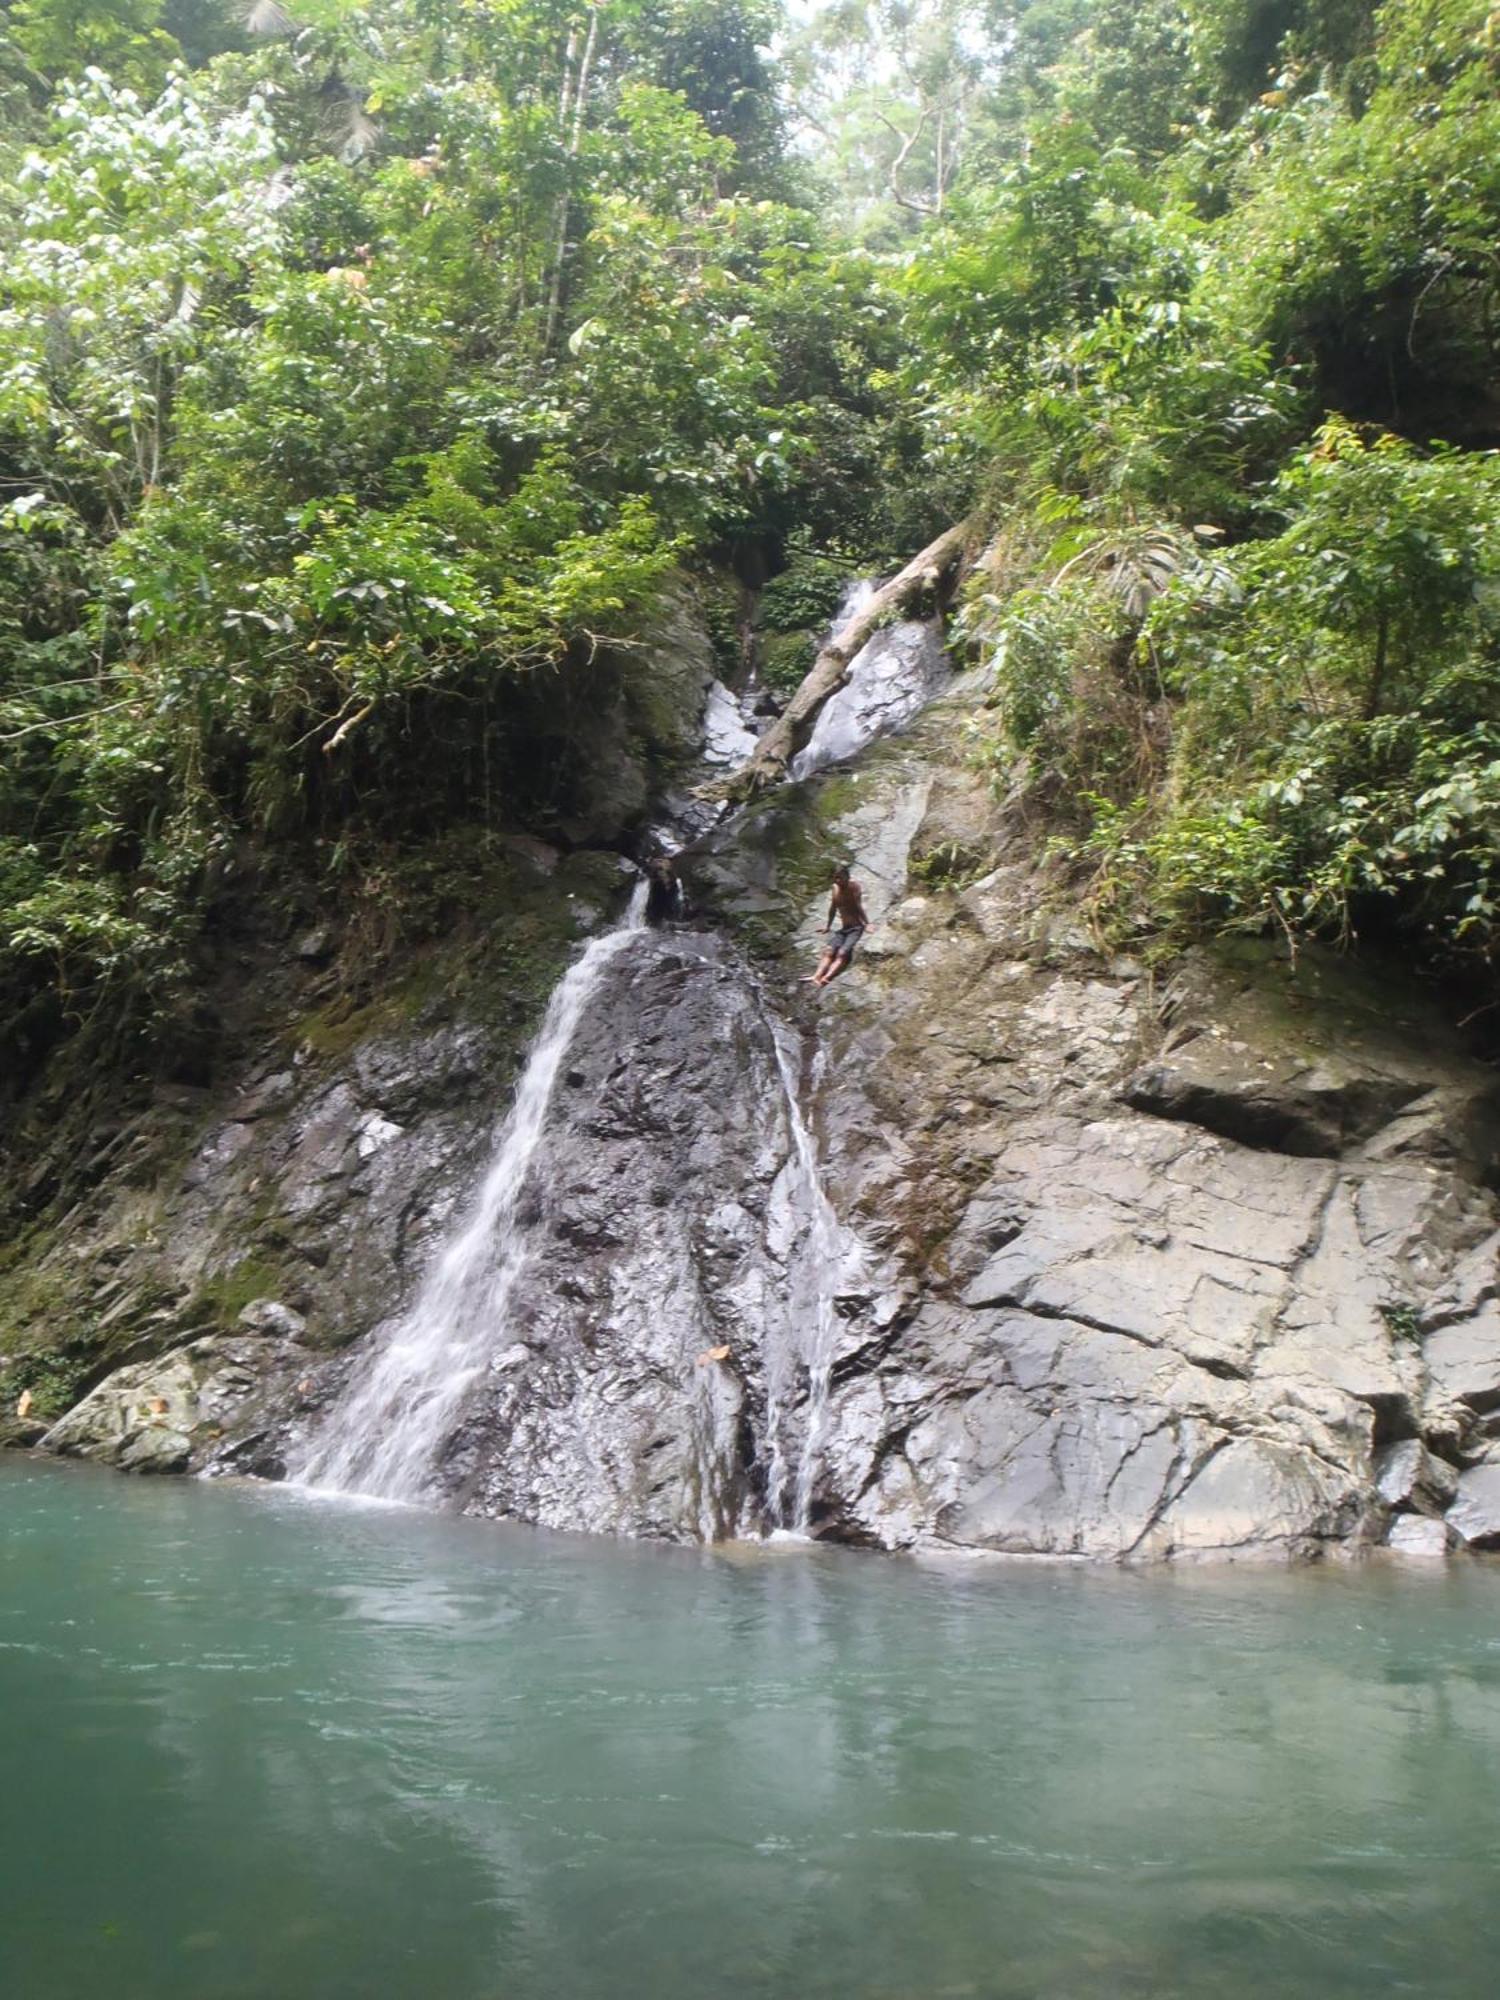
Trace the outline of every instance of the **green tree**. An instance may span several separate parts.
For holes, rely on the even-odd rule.
[[[147,88],[159,87],[169,63],[180,51],[175,38],[161,27],[164,0],[12,0],[6,30],[22,56],[42,74],[55,79],[93,66],[110,71],[121,83]]]

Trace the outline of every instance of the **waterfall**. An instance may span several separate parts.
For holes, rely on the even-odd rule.
[[[838,1334],[837,1295],[860,1251],[843,1230],[824,1189],[813,1137],[801,1107],[798,1053],[786,1035],[776,1034],[775,1047],[793,1149],[782,1172],[782,1253],[789,1278],[788,1319],[793,1341],[766,1352],[767,1514],[773,1525],[805,1533],[809,1527],[812,1489],[823,1441]],[[795,1470],[786,1430],[800,1375],[806,1373],[806,1406]]]
[[[434,1459],[469,1390],[504,1341],[509,1299],[526,1254],[526,1239],[517,1222],[517,1208],[568,1050],[606,966],[645,932],[646,883],[638,884],[622,925],[591,942],[555,988],[474,1206],[439,1254],[408,1313],[389,1339],[364,1361],[293,1476],[303,1486],[391,1499],[418,1500],[428,1486]]]
[[[801,780],[832,764],[846,762],[868,743],[901,730],[952,680],[951,670],[938,628],[930,621],[904,620],[877,631],[850,663],[845,681],[820,709],[809,740],[790,765],[792,779]],[[836,636],[867,603],[876,586],[866,580],[851,585],[833,622],[831,636]]]
[[[552,1119],[557,1085],[610,963],[644,936],[645,885],[640,887],[623,926],[592,942],[555,989],[476,1196],[443,1242],[406,1315],[358,1361],[344,1391],[292,1472],[294,1482],[310,1489],[417,1502],[430,1494],[441,1455],[492,1359],[512,1341],[511,1307],[533,1240],[521,1203]],[[815,1142],[801,1103],[801,1052],[792,1033],[768,1019],[782,1103],[782,1156],[771,1190],[765,1241],[778,1292],[766,1300],[758,1331],[766,1401],[762,1445],[767,1481],[760,1518],[768,1528],[806,1533],[827,1432],[831,1382],[840,1325],[836,1299],[864,1260],[860,1244],[841,1226],[823,1186]],[[716,1368],[697,1365],[691,1371],[687,1409],[687,1481],[692,1519],[705,1542],[749,1529],[735,1467],[741,1394]]]
[[[597,1277],[626,1311],[618,1336],[632,1352],[632,1314],[651,1314],[654,1296],[676,1302],[655,1366],[663,1368],[660,1411],[672,1411],[681,1503],[669,1517],[706,1541],[759,1530],[807,1533],[829,1441],[831,1386],[841,1327],[839,1296],[864,1274],[865,1250],[839,1222],[823,1185],[816,1144],[803,1107],[803,1049],[742,973],[730,975],[740,999],[721,1009],[704,988],[686,1016],[696,1035],[738,1022],[755,1052],[751,1064],[772,1175],[758,1251],[750,1255],[743,1294],[714,1301],[715,1253],[696,1248],[693,1227],[669,1233],[669,1255],[685,1260],[643,1278],[634,1243],[618,1244],[613,1267],[601,1258]],[[577,1123],[578,1103],[558,1104],[564,1072],[612,1031],[601,1009],[632,1005],[643,988],[609,971],[627,951],[670,974],[682,952],[646,953],[648,882],[641,882],[622,925],[587,945],[553,992],[480,1182],[440,1241],[410,1305],[356,1355],[340,1394],[289,1468],[293,1482],[308,1489],[411,1503],[441,1498],[448,1446],[481,1409],[497,1358],[508,1363],[538,1308],[553,1310],[548,1267],[533,1262],[552,1224],[536,1225],[535,1196],[545,1161],[587,1178],[592,1156]],[[608,1399],[622,1387],[607,1366],[578,1378],[574,1437],[551,1434],[543,1421],[528,1440],[525,1392],[495,1413],[494,1471],[534,1456],[553,1506],[609,1520],[611,1490],[655,1431],[611,1420]],[[765,1489],[753,1498],[745,1481],[742,1427],[763,1394],[758,1454]],[[681,1135],[670,1119],[660,1129],[662,1186],[689,1169]],[[687,1212],[709,1222],[721,1194],[711,1186],[686,1193]],[[738,1366],[715,1349],[722,1306],[725,1335],[741,1328]],[[637,1057],[654,1077],[661,1060],[653,1046]],[[733,1087],[709,1102],[733,1106]],[[662,1330],[641,1326],[644,1348]]]

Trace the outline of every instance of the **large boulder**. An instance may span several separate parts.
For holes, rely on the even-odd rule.
[[[1404,1513],[1392,1523],[1387,1539],[1387,1547],[1397,1555],[1425,1560],[1442,1559],[1448,1555],[1455,1538],[1443,1521],[1427,1516]]]
[[[1406,1438],[1388,1447],[1378,1458],[1374,1468],[1376,1493],[1381,1502],[1390,1508],[1439,1515],[1457,1496],[1459,1477],[1457,1468],[1428,1449],[1419,1438]]]
[[[247,1330],[243,1335],[208,1335],[155,1359],[116,1370],[46,1432],[39,1448],[58,1455],[86,1456],[132,1471],[178,1473],[217,1448],[230,1426],[242,1419],[247,1405],[267,1397],[281,1399],[281,1379],[298,1364],[284,1332]]]
[[[1460,1475],[1456,1499],[1446,1514],[1447,1525],[1469,1546],[1478,1549],[1500,1548],[1500,1452],[1484,1458]]]

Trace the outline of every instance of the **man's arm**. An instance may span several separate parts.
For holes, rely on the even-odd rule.
[[[867,915],[863,901],[862,887],[854,883],[853,890],[855,907],[859,924],[865,928],[871,927],[870,920]]]

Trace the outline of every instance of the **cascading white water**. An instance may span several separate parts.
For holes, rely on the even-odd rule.
[[[869,742],[903,729],[953,678],[939,631],[931,621],[905,620],[877,631],[850,663],[844,683],[821,708],[808,741],[792,762],[790,776],[799,781],[830,765],[847,761]],[[867,580],[851,585],[831,626],[834,637],[866,606],[876,586]]]
[[[621,926],[591,942],[554,990],[476,1201],[427,1274],[412,1307],[387,1341],[367,1357],[292,1477],[303,1486],[388,1499],[417,1500],[427,1488],[436,1455],[470,1387],[504,1341],[509,1298],[527,1252],[524,1233],[516,1224],[517,1207],[568,1049],[607,965],[645,931],[646,884],[639,884]]]
[[[291,1470],[292,1481],[307,1488],[379,1499],[417,1501],[434,1494],[443,1447],[463,1418],[491,1363],[516,1338],[508,1321],[535,1242],[521,1204],[548,1129],[559,1077],[610,963],[646,930],[647,884],[639,885],[622,926],[590,943],[552,994],[478,1193],[440,1247],[406,1315],[357,1359],[342,1393]],[[794,1036],[771,1024],[789,1144],[773,1187],[765,1241],[783,1281],[764,1302],[760,1339],[766,1407],[763,1447],[768,1472],[761,1521],[771,1528],[806,1532],[825,1439],[838,1329],[837,1296],[864,1261],[861,1247],[840,1225],[823,1188],[814,1141],[800,1103],[800,1054]],[[754,1527],[736,1462],[743,1393],[733,1378],[699,1364],[692,1376],[687,1483],[698,1530],[706,1541]],[[851,616],[865,587],[856,586],[844,609]]]
[[[782,1216],[780,1251],[789,1273],[788,1323],[793,1333],[791,1342],[766,1353],[767,1512],[773,1524],[805,1532],[809,1526],[812,1491],[824,1434],[838,1330],[836,1299],[860,1253],[842,1228],[823,1186],[813,1137],[801,1108],[797,1052],[786,1036],[775,1036],[776,1057],[784,1093],[792,1151],[782,1171],[782,1200],[772,1210]],[[794,1476],[785,1432],[802,1370],[806,1376],[806,1407]]]

